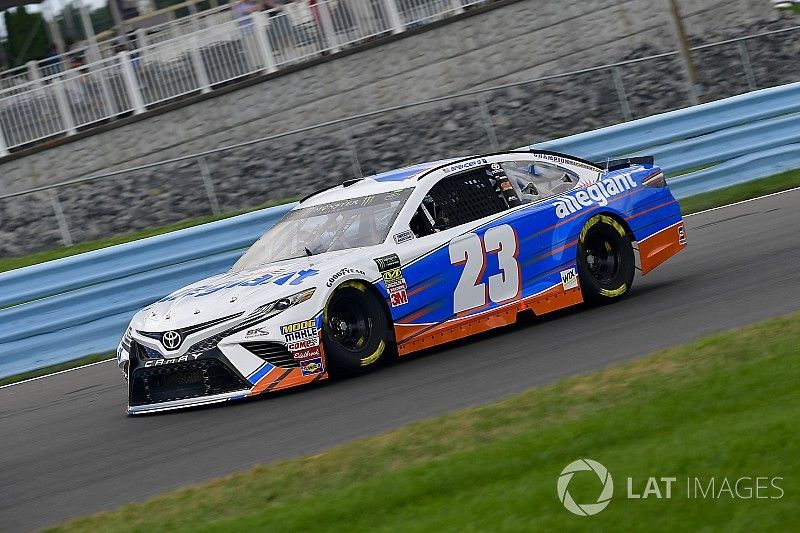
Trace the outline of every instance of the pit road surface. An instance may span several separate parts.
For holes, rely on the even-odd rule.
[[[151,416],[125,417],[126,389],[116,364],[109,362],[0,389],[0,531],[28,530],[151,497],[163,491],[288,457],[310,454],[338,444],[391,429],[421,418],[487,402],[566,376],[589,372],[712,332],[733,328],[800,309],[800,192],[796,190],[687,217],[688,248],[648,276],[636,278],[632,292],[623,302],[601,308],[579,308],[528,321],[414,357],[366,376],[239,403]]]

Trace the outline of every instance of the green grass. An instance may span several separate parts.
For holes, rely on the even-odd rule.
[[[39,369],[14,375],[0,379],[0,386],[6,385],[17,382],[54,373],[57,372],[108,359],[114,357],[114,353],[105,353],[86,356],[81,358],[63,363],[49,366]]]
[[[664,531],[687,530],[792,530],[800,503],[800,461],[796,452],[800,436],[800,313],[736,331],[716,335],[590,375],[569,379],[498,402],[412,424],[396,431],[358,441],[312,456],[273,464],[204,484],[167,493],[148,501],[74,521],[57,529],[64,531],[357,531],[610,530]],[[556,480],[562,468],[577,458],[592,458],[607,466],[614,479],[614,496],[608,508],[592,518],[568,514],[556,497]],[[718,484],[747,476],[783,477],[776,482],[784,492],[782,499],[732,499],[725,493],[720,500],[686,498],[686,479],[697,476],[706,484],[713,476]],[[636,492],[641,493],[649,476],[677,476],[672,500],[626,499],[626,478],[631,476]],[[578,502],[595,499],[600,487],[589,473],[579,473],[570,487]],[[778,489],[770,489],[766,496],[779,496]]]
[[[800,186],[800,169],[797,169],[754,181],[733,186],[715,191],[699,194],[680,201],[682,213],[687,214],[760,196],[789,189]]]
[[[51,249],[20,257],[0,258],[0,272],[11,270],[100,249],[115,245],[133,241],[228,218],[267,207],[293,202],[300,198],[293,198],[277,202],[272,202],[248,209],[229,212],[218,215],[209,215],[187,219],[177,223],[96,240],[84,242],[65,247]]]

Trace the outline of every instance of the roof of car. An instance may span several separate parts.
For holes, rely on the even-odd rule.
[[[341,184],[312,194],[301,200],[301,207],[311,206],[351,198],[392,191],[416,186],[417,182],[416,177],[429,170],[445,164],[456,159],[446,159],[418,164],[389,171],[360,179],[348,180]]]

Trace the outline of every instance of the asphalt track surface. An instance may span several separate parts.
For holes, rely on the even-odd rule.
[[[163,491],[287,457],[310,454],[341,443],[401,426],[415,420],[486,402],[567,376],[589,372],[715,331],[733,328],[800,309],[800,194],[798,190],[687,217],[688,248],[645,278],[637,277],[633,290],[623,302],[601,308],[578,308],[527,321],[444,348],[433,350],[366,376],[239,403],[132,418],[124,416],[125,385],[114,363],[101,364],[0,389],[0,530],[28,530],[151,497]]]

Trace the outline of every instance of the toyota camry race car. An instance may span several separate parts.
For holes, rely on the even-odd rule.
[[[334,374],[354,374],[372,369],[389,357],[400,356],[514,322],[521,311],[543,314],[583,302],[604,303],[620,299],[629,293],[637,265],[645,275],[687,245],[680,210],[653,158],[634,158],[597,164],[558,153],[516,151],[418,165],[344,183],[306,197],[260,238],[227,272],[183,288],[136,313],[118,349],[118,363],[128,381],[129,415],[244,398],[322,380]]]

